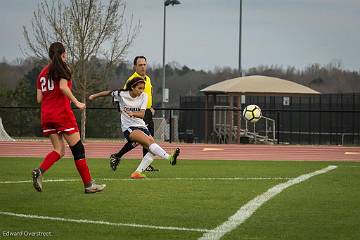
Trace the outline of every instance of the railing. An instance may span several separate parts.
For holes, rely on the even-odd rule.
[[[302,144],[313,144],[360,145],[360,110],[327,110],[261,109],[266,118],[257,122],[254,135],[253,123],[245,127],[246,121],[240,118],[241,124],[240,131],[237,131],[239,117],[241,113],[239,109],[189,108],[165,108],[156,110],[155,118],[162,118],[161,109],[166,112],[165,117],[162,121],[162,140],[167,141],[206,143],[230,143],[223,137],[231,135],[231,143],[236,143],[239,134],[241,142],[246,142],[247,138],[261,140],[260,136],[267,136],[268,141],[277,143]],[[11,138],[27,138],[42,137],[40,122],[40,112],[38,107],[0,107],[0,115],[2,119],[4,128]],[[96,108],[88,107],[87,111],[86,134],[87,138],[123,139],[121,131],[118,112],[112,108]],[[219,117],[221,114],[224,118],[221,123],[214,122],[214,118]],[[80,121],[80,111],[74,110],[76,117]],[[233,124],[228,123],[232,118]],[[275,119],[275,122],[267,119]]]
[[[254,143],[269,143],[273,144],[277,142],[276,137],[276,133],[275,129],[276,127],[275,120],[264,116],[262,116],[262,117],[259,121],[254,123],[250,123],[247,121],[245,121],[244,137],[245,136],[252,138]],[[256,127],[263,123],[264,121],[265,123],[265,130],[261,129],[262,128]],[[252,129],[251,130],[250,125],[252,125]],[[263,135],[260,133],[264,133]]]

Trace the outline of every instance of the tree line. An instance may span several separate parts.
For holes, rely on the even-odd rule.
[[[347,93],[360,92],[360,72],[345,70],[337,63],[331,63],[326,65],[313,64],[301,70],[294,67],[284,68],[280,66],[257,66],[246,70],[246,75],[262,75],[281,78],[295,82],[309,87],[322,93]],[[0,81],[1,85],[0,94],[0,106],[37,106],[35,99],[36,78],[40,71],[46,65],[47,61],[35,58],[29,58],[16,64],[11,64],[4,62],[0,63]],[[197,70],[191,68],[185,65],[173,62],[166,65],[166,87],[169,88],[170,96],[167,107],[179,107],[179,102],[180,96],[198,96],[203,94],[199,91],[208,86],[227,79],[238,77],[238,73],[236,69],[226,68],[217,68],[211,71]],[[87,89],[85,95],[101,90],[122,88],[127,78],[133,73],[132,62],[122,62],[113,66],[105,71],[107,62],[104,60],[93,57],[89,62],[89,68],[88,77],[92,83]],[[149,65],[148,70],[148,74],[152,80],[153,87],[154,107],[160,107],[162,96],[162,68],[158,65]],[[107,99],[92,102],[88,102],[88,106],[99,107],[111,107],[111,101]],[[77,88],[77,79],[74,79],[74,87]]]

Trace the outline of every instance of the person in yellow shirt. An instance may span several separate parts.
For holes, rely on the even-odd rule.
[[[133,63],[134,71],[135,71],[128,79],[125,84],[131,80],[137,77],[143,78],[145,82],[145,87],[144,91],[148,96],[147,108],[146,108],[144,117],[143,119],[151,135],[154,136],[154,127],[153,116],[155,111],[152,107],[152,86],[150,77],[146,74],[147,66],[147,62],[146,57],[142,56],[136,56]],[[133,142],[127,142],[118,153],[112,154],[110,157],[110,166],[114,172],[120,162],[122,156],[136,147],[136,144]],[[146,171],[159,171],[156,169],[150,164],[146,169]],[[147,155],[148,150],[145,148],[143,148],[143,156]]]

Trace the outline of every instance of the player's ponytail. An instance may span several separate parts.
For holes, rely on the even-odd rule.
[[[62,60],[61,56],[64,52],[65,54],[65,49],[62,43],[58,42],[57,42],[50,44],[49,52],[49,56],[51,60],[51,62],[49,68],[48,77],[54,81],[58,81],[63,78],[64,79],[70,80],[71,78],[71,72],[67,64]]]

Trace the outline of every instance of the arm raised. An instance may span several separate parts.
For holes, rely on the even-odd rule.
[[[110,96],[112,91],[106,90],[108,91],[97,92],[99,93],[92,94],[89,96],[89,100],[93,100],[99,97],[101,97]]]

